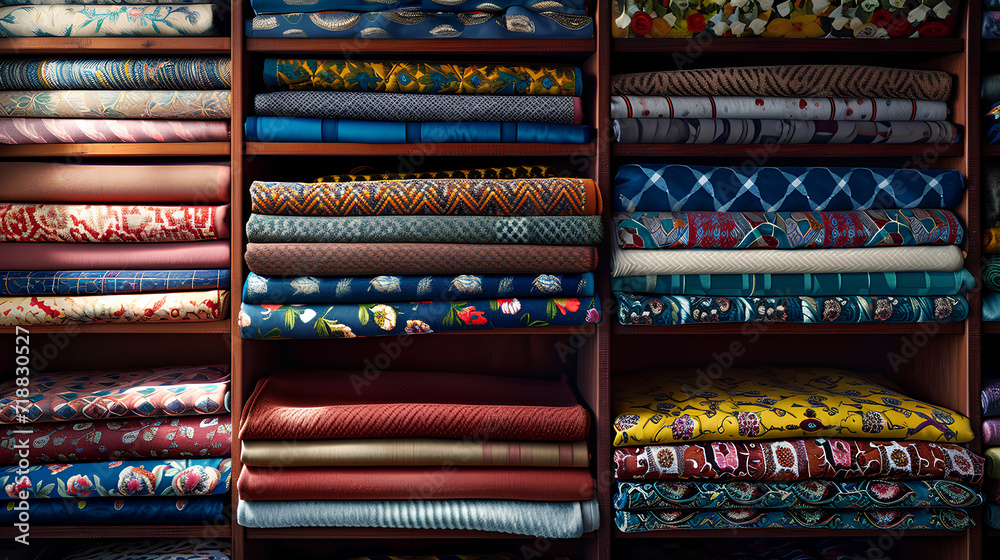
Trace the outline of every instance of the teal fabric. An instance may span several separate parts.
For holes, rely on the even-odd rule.
[[[731,529],[752,528],[837,529],[931,529],[961,531],[975,526],[975,521],[969,513],[962,509],[928,508],[924,509],[875,509],[859,511],[850,511],[815,509],[771,510],[755,509],[721,510],[681,510],[615,511],[615,521],[621,531],[628,533],[676,529]]]

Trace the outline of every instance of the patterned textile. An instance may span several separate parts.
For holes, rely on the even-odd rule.
[[[420,276],[381,276],[366,278],[264,277],[251,272],[245,282],[242,301],[246,303],[363,303],[377,299],[381,301],[416,301],[423,298],[450,301],[471,297],[480,298],[576,297],[589,297],[595,294],[594,273],[563,275],[546,274],[505,276],[499,275]]]
[[[48,117],[104,119],[109,118],[183,119],[228,119],[231,113],[230,94],[228,90],[203,91],[149,90],[121,91],[107,90],[43,90],[39,91],[0,91],[0,117]]]
[[[616,141],[621,143],[736,144],[944,144],[958,142],[960,130],[948,121],[879,121],[875,122],[783,120],[773,119],[649,119],[614,119],[613,125]]]
[[[439,466],[443,465],[470,466],[568,467],[585,468],[590,464],[586,441],[568,442],[546,442],[411,438],[401,439],[379,438],[367,440],[352,439],[336,440],[301,440],[297,441],[275,440],[245,440],[241,442],[241,460],[244,465],[270,467],[279,464],[285,467],[415,466]]]
[[[247,241],[251,243],[327,243],[331,242],[382,243],[402,242],[563,245],[585,245],[598,244],[603,240],[604,226],[601,216],[530,216],[522,217],[486,216],[361,216],[335,217],[279,216],[252,214],[246,224]]]
[[[229,142],[228,123],[223,121],[145,120],[123,120],[105,119],[99,120],[79,119],[13,118],[2,118],[0,122],[0,144],[95,143],[172,142]]]
[[[554,169],[546,166],[526,166],[521,166],[435,171],[418,171],[376,172],[370,168],[358,168],[357,173],[351,174],[327,175],[316,179],[314,183],[329,183],[421,179],[463,179],[478,180],[489,179],[493,180],[504,179],[547,178],[555,177],[559,175]]]
[[[988,253],[993,253],[1000,252],[1000,227],[990,227],[983,230],[983,252]]]
[[[537,13],[520,7],[511,7],[500,13],[477,12],[455,13],[402,9],[395,11],[360,13],[333,11],[313,13],[291,13],[283,15],[262,15],[246,21],[245,33],[248,38],[353,38],[376,39],[431,39],[452,38],[475,39],[587,39],[595,36],[592,17],[548,12]]]
[[[282,215],[340,216],[430,215],[523,216],[598,215],[603,211],[598,183],[590,179],[558,178],[537,179],[488,180],[435,179],[334,183],[295,183],[254,181],[249,188],[253,212],[261,214]]]
[[[229,491],[231,474],[231,459],[214,459],[121,461],[110,462],[40,465],[20,470],[15,466],[0,469],[0,482],[9,498],[18,499],[24,491],[31,499],[54,498],[71,498],[187,496],[223,494]]]
[[[931,405],[906,396],[888,380],[877,376],[863,376],[839,370],[824,368],[797,369],[754,368],[728,370],[722,378],[709,380],[703,370],[646,370],[618,378],[611,397],[615,434],[614,446],[668,443],[691,440],[714,441],[752,440],[797,437],[834,437],[889,438],[922,441],[968,442],[974,438],[969,419],[955,411]],[[757,396],[754,402],[744,402],[743,396]],[[691,406],[690,401],[698,402],[698,407]]]
[[[34,243],[0,243],[0,263],[13,270],[44,271],[104,269],[221,269],[230,267],[229,241],[224,240],[193,243],[146,243],[98,244]]]
[[[212,35],[215,31],[213,23],[213,4],[186,4],[188,5],[112,6],[88,5],[84,6],[50,5],[0,7],[0,37],[64,36],[81,37],[179,36],[201,36]]]
[[[1000,321],[1000,292],[983,291],[982,294],[982,321]],[[1000,438],[998,438],[998,443],[1000,443]]]
[[[501,95],[559,95],[580,97],[582,93],[582,74],[579,68],[557,65],[536,65],[514,66],[487,64],[445,64],[441,63],[295,59],[279,59],[269,58],[264,61],[263,80],[268,89],[358,91],[422,94]]]
[[[869,530],[874,529],[931,529],[960,531],[974,527],[976,522],[965,509],[939,508],[913,509],[884,509],[880,508],[858,511],[845,511],[814,509],[766,510],[748,508],[732,510],[652,510],[639,512],[615,511],[615,523],[622,532],[628,533],[676,529],[742,529],[752,528]]]
[[[569,298],[475,299],[460,301],[439,301],[322,305],[242,304],[239,320],[242,337],[246,339],[293,339],[346,338],[442,332],[554,326],[575,326],[600,322],[600,302],[596,295],[588,299]]]
[[[230,282],[230,270],[163,270],[69,271],[0,271],[0,294],[13,295],[84,295],[206,290],[211,289],[228,289]]]
[[[590,127],[585,125],[571,125],[523,122],[391,122],[286,117],[247,117],[245,127],[248,142],[345,142],[368,143],[428,143],[493,142],[554,143],[581,144],[590,142]]]
[[[229,237],[228,216],[230,206],[125,206],[0,203],[0,242],[173,242],[224,239]]]
[[[18,442],[26,443],[30,449],[30,460],[35,463],[55,463],[143,459],[157,458],[228,457],[231,452],[232,426],[228,415],[223,416],[121,419],[81,422],[15,425],[4,428],[0,435],[0,464],[16,464],[18,450],[25,447]]]
[[[199,539],[195,541],[187,540],[150,540],[146,541],[130,539],[126,541],[90,545],[79,542],[73,543],[74,551],[60,556],[65,560],[136,560],[140,559],[145,560],[230,560],[231,545],[227,542]]]
[[[982,387],[981,392],[982,414],[985,417],[991,417],[1000,416],[1000,379],[994,378],[990,374],[982,376],[981,385]]]
[[[693,118],[714,119],[718,118],[852,121],[877,120],[900,121],[915,120],[920,121],[947,120],[948,108],[946,102],[903,99],[767,97],[759,98],[750,97],[716,96],[693,97],[689,96],[628,96],[620,95],[611,97],[610,117],[614,119],[633,118]]]
[[[994,166],[985,166],[982,173],[983,179],[983,195],[980,206],[983,217],[981,223],[987,226],[995,226],[1000,225],[1000,167]]]
[[[597,247],[586,246],[498,245],[399,243],[338,243],[272,244],[249,243],[244,258],[251,271],[263,276],[339,276],[489,274],[576,274],[597,270]]]
[[[826,274],[743,274],[640,276],[611,279],[611,290],[617,292],[699,296],[786,296],[791,293],[802,296],[861,296],[873,293],[903,296],[929,296],[956,295],[975,288],[975,279],[969,271],[963,269],[957,272],[905,272]]]
[[[585,502],[534,502],[514,500],[409,500],[404,502],[372,500],[355,501],[345,500],[238,501],[237,522],[244,527],[256,528],[269,527],[381,527],[388,528],[480,530],[549,538],[577,538],[598,528],[599,520],[597,499]]]
[[[985,444],[990,445],[1000,445],[1000,417],[984,418],[982,429],[982,439]]]
[[[946,37],[955,35],[956,15],[961,13],[962,4],[956,0],[907,0],[888,3],[863,4],[835,0],[828,2],[813,0],[783,5],[761,2],[748,5],[729,0],[722,2],[693,2],[689,4],[663,4],[650,0],[614,0],[612,14],[629,14],[613,20],[612,36],[620,38],[719,38],[723,37],[808,38],[891,38]],[[636,5],[637,11],[629,10]]]
[[[684,274],[810,274],[833,273],[912,272],[953,272],[962,269],[964,262],[963,254],[957,246],[922,246],[800,250],[792,251],[755,251],[733,250],[691,251],[625,251],[612,244],[611,273],[613,277]]]
[[[54,499],[31,502],[30,515],[32,523],[71,525],[80,523],[123,524],[147,524],[154,520],[159,524],[225,524],[224,510],[230,499],[225,496],[206,496],[192,498],[160,497],[141,499],[115,498],[96,498],[84,500],[73,499]],[[19,511],[13,510],[18,501],[9,501],[0,511],[0,523],[9,524],[17,523]]]
[[[0,90],[35,90],[44,89],[67,90],[214,90],[230,89],[232,85],[230,58],[152,58],[148,59],[98,59],[90,60],[68,59],[0,59]],[[87,0],[87,4],[101,3]],[[116,4],[128,2],[108,2]]]
[[[726,67],[627,74],[611,76],[611,91],[612,95],[715,95],[769,97],[837,97],[896,98],[941,101],[947,101],[951,98],[952,78],[947,72],[855,65],[823,65],[807,64],[746,67]]]
[[[762,442],[699,443],[622,448],[613,450],[617,480],[665,479],[670,480],[722,480],[801,481],[820,478],[843,480],[887,479],[896,480],[943,479],[970,485],[980,485],[983,480],[985,460],[959,445],[906,441],[875,441],[810,438]]]
[[[212,290],[208,291],[110,295],[27,297],[22,296],[0,297],[0,326],[31,325],[62,325],[76,323],[130,323],[164,321],[214,321],[226,318],[229,305],[229,292],[225,290]]]
[[[415,122],[438,121],[489,121],[493,122],[516,121],[550,123],[572,125],[582,123],[582,105],[579,97],[551,96],[514,96],[414,95],[403,93],[387,93],[320,91],[282,91],[255,95],[254,100],[255,113],[261,116],[306,117],[376,121],[398,121]]]
[[[613,504],[616,510],[647,509],[796,509],[811,508],[834,509],[917,508],[952,507],[957,508],[975,507],[982,504],[984,498],[973,488],[945,480],[930,480],[906,482],[872,479],[856,482],[847,482],[812,479],[798,482],[757,482],[735,481],[723,483],[682,481],[618,482]]]
[[[1000,504],[992,503],[986,503],[984,510],[984,519],[988,526],[995,529],[1000,529]]]
[[[857,247],[960,244],[964,233],[957,217],[949,210],[927,210],[877,210],[810,212],[674,212],[615,213],[612,226],[616,229],[618,245],[624,249],[715,249],[719,248],[764,249],[814,249],[832,247]]]
[[[745,297],[650,296],[613,292],[619,303],[618,320],[621,325],[676,325],[706,323],[780,322],[795,323],[903,323],[964,321],[968,317],[969,306],[964,296],[918,297],[883,296],[783,297]]]
[[[21,420],[26,417],[30,423],[77,421],[133,417],[178,416],[219,414],[228,391],[229,373],[226,365],[167,367],[133,371],[38,373],[32,376],[27,387],[30,397],[24,398],[16,394],[19,386],[12,380],[0,385],[0,424],[24,424]]]
[[[375,3],[368,0],[315,0],[311,2],[304,2],[300,0],[252,0],[251,4],[256,14],[283,13],[302,12],[308,5],[310,11],[317,12],[332,10],[339,10],[360,12],[379,11],[403,8],[419,9],[431,11],[476,12],[500,12],[512,6],[522,7],[539,12],[554,12],[581,15],[586,14],[586,0],[560,0],[556,2],[545,0],[493,0],[486,2],[479,0],[381,0]]]
[[[831,211],[882,209],[953,208],[961,203],[965,189],[964,179],[959,171],[948,169],[890,169],[884,168],[768,167],[748,168],[695,166],[672,164],[628,164],[618,168],[614,183],[614,210],[627,212],[644,211],[720,211],[724,212]]]
[[[1000,447],[992,447],[985,450],[986,464],[986,476],[993,479],[1000,479]]]
[[[987,11],[982,14],[983,19],[982,26],[982,38],[987,39],[996,39],[1000,38],[1000,12],[994,11]]]

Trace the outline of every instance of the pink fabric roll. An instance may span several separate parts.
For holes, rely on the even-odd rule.
[[[199,205],[230,201],[231,174],[229,165],[192,165],[176,164],[154,165],[101,165],[30,162],[0,162],[0,174],[5,184],[0,191],[0,201],[25,202],[110,203],[118,204],[141,203],[169,203]]]
[[[90,143],[189,142],[223,142],[229,140],[228,123],[221,121],[141,120],[137,119],[118,120],[23,118],[2,118],[0,122],[0,143],[9,144]]]
[[[185,243],[99,244],[57,243],[0,243],[0,262],[5,270],[137,270],[176,269],[225,269],[230,267],[229,240]]]
[[[574,120],[573,124],[578,125],[582,124],[583,120],[583,112],[582,101],[580,97],[573,97],[574,113]]]

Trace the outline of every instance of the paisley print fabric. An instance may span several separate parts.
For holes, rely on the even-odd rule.
[[[730,441],[804,437],[852,437],[964,443],[974,438],[969,419],[959,413],[908,397],[887,379],[824,368],[781,369],[777,368],[729,369],[721,378],[710,378],[704,370],[645,370],[619,377],[611,396],[615,447],[689,441]]]
[[[224,239],[229,237],[228,215],[230,206],[130,206],[0,203],[0,242],[92,242],[107,243],[130,242],[173,242]]]
[[[931,529],[961,531],[975,526],[975,519],[963,509],[940,508],[914,509],[872,509],[857,511],[846,511],[814,509],[765,510],[748,508],[729,510],[681,510],[615,511],[615,522],[620,531],[628,533],[675,529],[733,529],[756,528],[833,529]]]
[[[160,58],[138,59],[11,59],[0,60],[0,89],[7,90],[218,90],[231,89],[231,60],[227,58]],[[130,3],[116,1],[103,2],[109,4]],[[103,3],[87,0],[86,4],[98,4]],[[6,1],[0,3],[18,3]]]
[[[313,182],[320,183],[360,182],[375,181],[421,179],[507,179],[548,178],[555,177],[559,175],[555,169],[545,166],[526,166],[521,166],[452,170],[430,171],[408,171],[398,170],[394,172],[361,168],[354,172],[347,174],[328,175],[318,178]]]
[[[148,524],[151,519],[162,525],[181,524],[224,524],[228,516],[224,517],[224,512],[230,500],[225,496],[200,496],[191,498],[159,497],[140,499],[119,498],[63,499],[34,500],[30,507],[32,522],[48,524],[69,525],[80,523],[122,524]],[[0,507],[0,522],[7,524],[17,523],[19,512],[13,509],[18,501],[8,501],[5,507]]]
[[[689,118],[710,119],[723,118],[746,119],[776,119],[846,121],[922,121],[947,120],[948,108],[946,102],[909,99],[766,97],[714,96],[646,96],[618,95],[611,97],[610,118]]]
[[[165,321],[214,321],[224,319],[229,310],[229,290],[209,290],[210,291],[71,296],[16,296],[0,297],[0,326],[31,325],[61,325],[77,323],[131,323]]]
[[[0,37],[31,37],[35,36],[82,37],[180,36],[204,36],[214,34],[213,4],[193,4],[171,5],[164,4],[141,6],[105,5],[33,5],[0,7]]]
[[[0,470],[0,483],[10,499],[21,499],[21,493],[26,492],[30,499],[57,498],[73,498],[80,499],[104,497],[118,497],[193,496],[223,494],[229,491],[231,475],[231,459],[215,459],[119,461],[109,462],[39,465],[23,469],[13,466]]]
[[[80,295],[117,294],[218,289],[228,289],[230,282],[230,270],[159,270],[31,271],[0,271],[0,294],[11,295]]]
[[[948,121],[858,121],[747,119],[724,118],[714,119],[661,119],[648,118],[644,119],[615,119],[612,125],[617,143],[628,144],[666,143],[671,144],[944,144],[959,142],[960,130]]]
[[[139,90],[124,91],[106,90],[44,90],[40,91],[0,91],[0,117],[30,117],[91,118],[95,119],[118,118],[170,119],[229,119],[231,112],[231,95],[229,91],[161,91]]]

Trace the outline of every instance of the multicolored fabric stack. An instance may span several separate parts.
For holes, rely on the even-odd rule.
[[[251,272],[246,282],[239,322],[243,338],[315,338],[418,334],[446,331],[589,324],[601,320],[593,273],[597,264],[597,245],[603,238],[600,191],[593,180],[562,178],[546,167],[512,167],[409,174],[356,175],[324,177],[317,183],[254,182],[250,189],[253,213],[248,221],[246,261]]]
[[[245,126],[248,142],[339,142],[400,144],[411,143],[501,142],[589,143],[591,127],[579,124],[583,121],[581,69],[554,65],[513,66],[489,64],[396,63],[285,59],[265,59],[264,82],[272,92],[255,95],[255,117],[248,117]]]
[[[596,486],[590,471],[587,446],[590,418],[563,378],[512,378],[461,373],[383,371],[372,368],[364,371],[279,371],[260,381],[243,410],[240,426],[243,466],[239,478],[238,523],[245,527],[362,527],[475,530],[553,538],[576,538],[599,527]]]
[[[31,376],[26,388],[11,381],[0,386],[0,466],[0,481],[8,500],[0,512],[0,518],[6,523],[17,523],[20,512],[28,510],[31,523],[147,523],[152,519],[164,523],[221,523],[230,485],[232,427],[228,413],[229,379],[228,365],[165,367],[142,371],[39,373]]]
[[[124,37],[147,36],[172,37],[207,36],[218,34],[214,22],[215,3],[207,2],[199,3],[193,0],[179,0],[171,3],[153,0],[3,0],[0,3],[0,37]]]
[[[831,369],[731,369],[709,370],[641,371],[616,378],[612,398],[617,492],[614,499],[616,525],[623,533],[677,529],[793,528],[877,529],[967,529],[976,523],[967,510],[983,503],[979,488],[983,480],[985,460],[959,445],[973,439],[970,421],[961,414],[907,397],[889,381]]]
[[[985,520],[990,527],[1000,528],[1000,379],[984,375],[981,392],[981,401],[983,421],[983,428],[982,435],[986,459],[986,475],[987,479],[984,490],[984,496],[986,501],[985,514]]]
[[[224,319],[228,313],[230,273],[229,214],[230,168],[226,165],[79,165],[32,162],[0,162],[0,174],[8,183],[0,192],[0,261],[7,270],[0,271],[0,326],[110,322],[211,321]]]
[[[962,175],[955,170],[854,168],[730,168],[678,165],[629,165],[620,167],[615,180],[613,225],[616,239],[611,255],[612,290],[619,303],[618,318],[622,325],[671,325],[724,322],[871,323],[960,322],[968,316],[968,302],[963,294],[975,285],[971,274],[963,269],[962,228],[956,215],[947,209],[959,205],[965,189]]]
[[[952,78],[947,72],[848,65],[780,65],[778,66],[713,68],[616,75],[611,80],[611,112],[615,137],[618,143],[722,144],[950,144],[959,141],[960,129],[948,120]]]
[[[386,39],[586,39],[594,36],[593,19],[588,16],[588,0],[495,0],[488,2],[472,0],[315,0],[308,2],[297,0],[251,0],[256,17],[246,21],[246,36],[250,38],[341,38]]]

